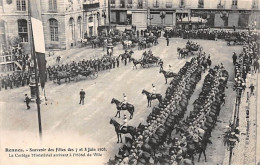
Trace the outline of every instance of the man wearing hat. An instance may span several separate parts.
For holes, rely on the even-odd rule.
[[[29,95],[25,94],[25,98],[24,102],[26,102],[27,110],[31,108],[30,107],[29,104],[31,100],[28,96]]]
[[[85,91],[82,90],[84,89],[81,89],[80,94],[80,100],[79,104],[83,103],[81,104],[84,105]]]

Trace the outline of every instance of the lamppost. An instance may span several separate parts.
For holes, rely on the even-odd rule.
[[[101,28],[99,28],[100,24],[100,12],[97,12],[97,20],[98,24],[97,28],[98,32],[98,37],[100,33],[99,29]]]

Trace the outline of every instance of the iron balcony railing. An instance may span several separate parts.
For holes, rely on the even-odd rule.
[[[98,2],[90,4],[83,4],[83,9],[86,11],[92,10],[100,7],[100,3]]]

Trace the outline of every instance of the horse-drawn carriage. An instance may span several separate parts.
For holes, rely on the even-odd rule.
[[[202,47],[199,45],[195,43],[190,42],[188,41],[185,48],[179,48],[178,46],[177,51],[179,55],[179,58],[185,58],[191,55],[197,55],[199,51],[200,52],[202,51]]]
[[[134,52],[135,51],[131,50],[128,52],[126,49],[125,53],[119,55],[118,58],[122,57],[121,58],[121,62],[122,61],[129,59],[129,63],[132,59],[132,55]]]
[[[142,67],[149,67],[153,65],[158,65],[158,63],[160,59],[159,57],[155,56],[151,53],[147,53],[146,55],[146,52],[145,52],[142,57],[141,59],[141,63]]]
[[[157,45],[158,43],[157,37],[155,36],[148,36],[141,39],[138,39],[138,49],[140,50],[152,47],[153,45]]]
[[[227,35],[225,38],[225,41],[227,41],[227,45],[230,46],[231,44],[236,45],[242,45],[246,43],[246,41],[244,37],[242,36],[231,36]]]
[[[93,69],[90,68],[85,70],[79,67],[74,67],[69,71],[57,71],[54,73],[54,77],[59,85],[61,84],[61,79],[65,79],[65,81],[66,83],[68,79],[70,83],[71,80],[78,80],[79,75],[87,77],[90,77],[92,79],[96,79],[98,76],[98,72]]]

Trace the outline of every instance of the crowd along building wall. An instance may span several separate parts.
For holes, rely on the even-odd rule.
[[[111,19],[113,24],[122,25],[126,25],[133,24],[140,28],[145,25],[141,20],[144,20],[146,14],[147,21],[146,25],[156,25],[160,24],[168,27],[173,27],[178,26],[178,23],[180,23],[182,18],[187,17],[198,16],[204,19],[208,20],[208,26],[213,27],[231,27],[235,26],[245,28],[252,25],[253,22],[256,23],[255,27],[259,28],[259,19],[255,16],[258,16],[259,12],[259,8],[260,0],[111,0],[111,10],[112,8]],[[135,13],[141,17],[134,16]],[[136,11],[138,8],[143,10]],[[161,17],[162,13],[166,16]],[[145,3],[145,5],[141,6],[139,5]]]
[[[102,18],[103,11],[107,14],[107,0],[39,0],[29,0],[34,4],[38,4],[32,8],[38,7],[37,11],[41,14],[41,19],[43,23],[44,34],[46,49],[68,49],[76,46],[80,39],[84,38],[85,34],[97,35],[97,27],[105,24],[105,20],[103,16]],[[9,42],[18,37],[24,49],[30,53],[30,48],[28,34],[28,0],[0,0],[0,49],[7,45]],[[91,9],[91,11],[84,11],[84,4],[88,4],[92,5],[93,3],[100,4],[96,7]]]

